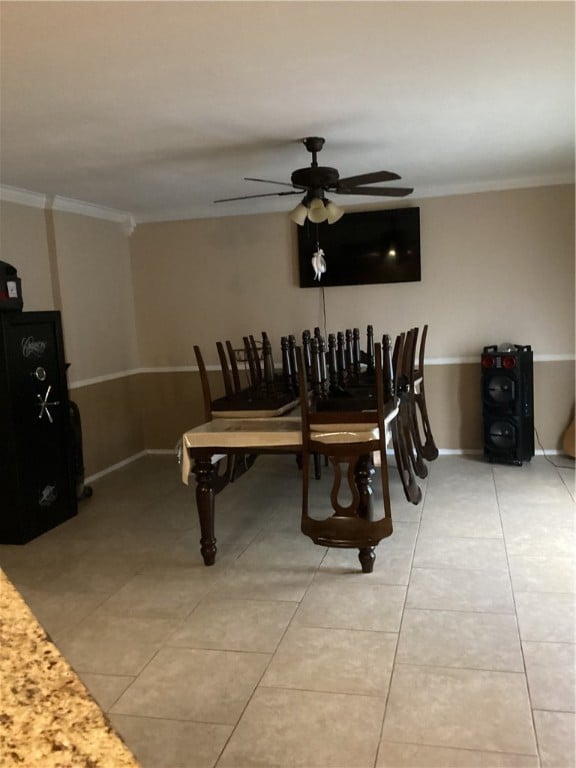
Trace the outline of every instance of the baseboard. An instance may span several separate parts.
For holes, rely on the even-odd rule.
[[[173,455],[175,460],[175,467],[176,465],[176,454],[175,449],[146,449],[135,454],[123,460],[85,478],[85,483],[89,483],[93,481],[101,478],[119,469],[121,469],[139,459],[148,455]]]
[[[117,470],[122,468],[147,455],[170,455],[174,456],[176,467],[176,453],[175,449],[146,449],[100,471],[84,479],[86,484],[103,477]],[[439,456],[478,455],[483,455],[483,449],[457,449],[439,448]],[[534,456],[551,456],[564,455],[561,450],[553,449],[537,449]],[[386,455],[393,455],[393,451],[389,448]]]

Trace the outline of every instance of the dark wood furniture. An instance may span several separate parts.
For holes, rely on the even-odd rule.
[[[428,325],[424,325],[420,338],[418,357],[414,362],[411,380],[411,388],[414,394],[414,424],[413,429],[419,452],[427,461],[433,461],[438,457],[439,453],[432,433],[426,401],[424,367],[425,349],[428,329]],[[423,432],[423,438],[420,437],[420,424]],[[415,411],[419,412],[419,417]]]
[[[375,410],[368,411],[350,410],[346,411],[320,410],[308,406],[307,399],[303,398],[301,403],[302,427],[302,506],[301,531],[319,545],[344,548],[358,548],[362,572],[372,572],[375,556],[375,547],[380,540],[393,534],[387,465],[384,384],[381,345],[376,343],[375,353],[376,399]],[[310,515],[310,460],[313,455],[326,456],[334,469],[333,484],[329,499],[333,513],[330,517],[319,519]],[[371,476],[374,472],[371,455],[376,451],[380,451],[380,471],[384,512],[383,517],[375,515],[372,501]],[[303,358],[299,349],[300,386],[305,387]],[[341,494],[344,481],[351,496],[350,504],[343,503]]]

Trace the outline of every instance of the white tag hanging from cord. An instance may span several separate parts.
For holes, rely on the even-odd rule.
[[[314,279],[320,281],[322,276],[326,271],[326,263],[324,257],[324,251],[317,245],[317,250],[313,254],[311,261],[312,266],[315,272]]]

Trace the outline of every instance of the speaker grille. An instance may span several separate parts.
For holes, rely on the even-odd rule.
[[[491,376],[488,380],[486,389],[489,400],[498,404],[505,404],[512,403],[516,397],[516,389],[514,380],[506,376]]]
[[[489,440],[492,446],[499,450],[510,450],[515,447],[517,438],[517,431],[515,425],[507,421],[496,421],[491,423],[489,429]]]

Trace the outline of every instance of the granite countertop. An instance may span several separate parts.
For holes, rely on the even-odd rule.
[[[3,767],[38,768],[138,768],[138,763],[107,721],[101,709],[43,630],[18,592],[0,568],[0,763]]]

